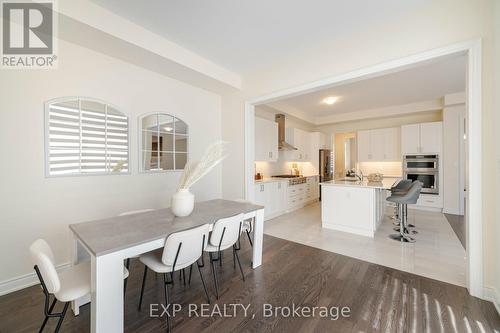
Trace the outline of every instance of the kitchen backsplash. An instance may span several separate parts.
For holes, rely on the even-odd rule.
[[[269,177],[274,175],[283,174],[291,174],[292,164],[295,163],[297,164],[297,168],[299,169],[301,174],[307,176],[317,175],[318,171],[314,168],[312,164],[308,162],[255,162],[255,172],[260,173],[265,177]]]
[[[359,162],[358,165],[359,169],[363,172],[364,175],[367,175],[371,173],[381,173],[385,176],[389,176],[400,177],[402,176],[402,162]]]

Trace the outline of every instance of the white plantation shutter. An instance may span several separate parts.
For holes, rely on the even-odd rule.
[[[121,173],[127,173],[129,169],[128,157],[129,153],[128,122],[127,116],[105,103],[86,98],[73,98],[52,102],[47,105],[47,156],[48,175],[52,176],[61,175],[86,174]]]

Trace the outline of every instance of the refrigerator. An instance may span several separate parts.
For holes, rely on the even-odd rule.
[[[333,180],[334,160],[332,155],[332,151],[328,149],[320,149],[319,152],[319,179],[320,183],[326,181]],[[319,191],[319,200],[321,200],[321,185],[318,186],[320,186]]]

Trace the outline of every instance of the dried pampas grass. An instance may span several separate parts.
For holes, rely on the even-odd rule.
[[[208,147],[200,161],[196,162],[189,162],[186,164],[181,177],[179,183],[178,189],[188,189],[199,180],[214,168],[218,164],[227,157],[226,149],[227,147],[227,142],[223,141],[218,141],[213,143]]]

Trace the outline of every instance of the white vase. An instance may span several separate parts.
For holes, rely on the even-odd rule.
[[[194,208],[194,195],[187,189],[180,189],[172,196],[171,203],[171,209],[174,215],[179,217],[183,217],[191,214]]]

